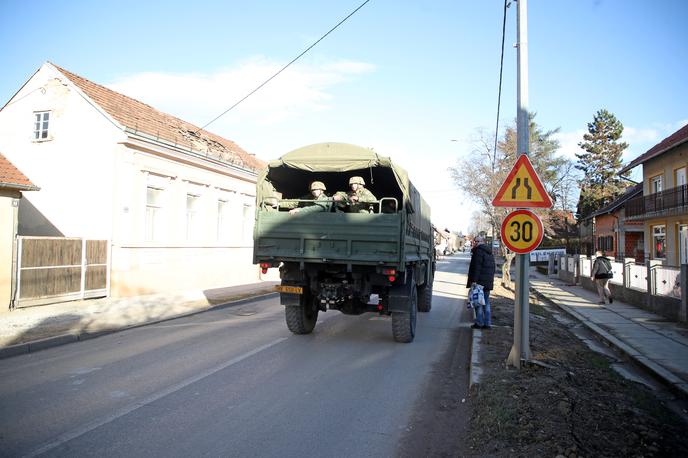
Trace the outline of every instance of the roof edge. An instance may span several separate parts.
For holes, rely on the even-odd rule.
[[[8,182],[4,182],[0,181],[0,187],[8,188],[23,191],[40,191],[41,188],[35,185],[25,185],[16,183]]]
[[[661,143],[675,135],[681,131],[688,126],[688,124],[665,138],[659,142],[647,151],[632,161],[625,167],[620,170],[619,174],[623,173],[632,169],[639,165],[640,165],[670,150],[678,147],[687,142],[688,142],[688,136],[684,137],[660,150],[650,153],[652,149],[660,145]],[[643,156],[647,155],[647,157]]]

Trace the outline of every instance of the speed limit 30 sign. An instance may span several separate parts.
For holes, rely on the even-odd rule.
[[[501,237],[504,244],[512,251],[519,254],[525,254],[530,252],[539,246],[543,238],[543,226],[541,220],[534,213],[528,210],[522,209],[509,213],[502,223],[501,230]]]

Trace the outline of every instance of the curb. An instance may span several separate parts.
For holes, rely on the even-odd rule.
[[[469,391],[475,385],[479,384],[483,372],[479,360],[479,351],[482,335],[482,331],[476,329],[472,329],[471,350],[470,348],[471,356],[469,370]]]
[[[682,397],[688,400],[688,387],[685,382],[669,371],[640,353],[632,347],[606,331],[599,326],[591,322],[574,310],[563,304],[558,304],[541,292],[531,286],[530,291],[535,293],[536,297],[546,303],[562,310],[580,322],[594,333],[603,339],[604,342],[620,351],[628,358],[657,379],[670,389],[673,393]]]
[[[187,317],[203,313],[212,310],[219,310],[239,305],[259,297],[277,295],[278,293],[266,289],[249,296],[242,295],[240,299],[230,300],[214,306],[210,306],[202,309],[182,313],[163,318],[130,325],[95,331],[86,331],[79,333],[70,333],[33,341],[31,341],[0,348],[0,359],[4,359],[30,353],[71,343],[88,340],[115,333],[181,318]]]

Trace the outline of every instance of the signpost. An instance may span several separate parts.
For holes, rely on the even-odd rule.
[[[509,365],[520,368],[521,362],[530,359],[529,336],[529,256],[525,254],[536,248],[542,240],[542,225],[538,217],[528,210],[522,208],[551,208],[552,202],[528,158],[529,138],[528,91],[527,0],[518,0],[517,6],[517,149],[519,156],[514,166],[492,202],[494,206],[519,208],[507,216],[502,226],[502,240],[508,248],[517,253],[514,314],[514,342],[507,361]]]
[[[539,177],[535,171],[529,159],[527,154],[521,154],[503,183],[492,202],[493,206],[504,207],[552,208],[552,200],[545,190],[543,185]]]

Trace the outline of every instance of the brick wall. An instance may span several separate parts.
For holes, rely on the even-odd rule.
[[[595,250],[605,250],[606,256],[613,258],[616,256],[617,241],[617,237],[614,230],[614,227],[616,223],[616,218],[610,214],[606,214],[596,217],[595,223],[595,232],[594,236],[595,242]],[[600,246],[599,237],[612,237],[611,247]]]

